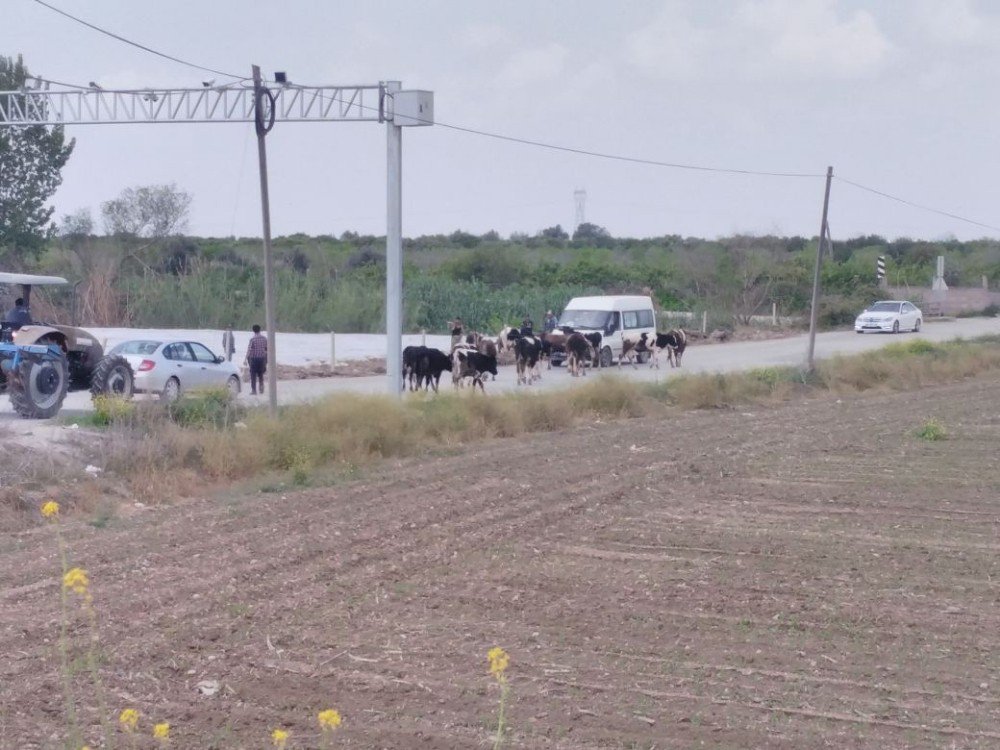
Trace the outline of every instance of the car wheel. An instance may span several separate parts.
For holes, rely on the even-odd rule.
[[[855,330],[856,334],[862,334],[865,332],[862,330]]]
[[[917,317],[913,330],[915,333],[920,331],[922,321],[918,318]]]
[[[900,329],[899,322],[898,320],[897,320],[893,322],[892,331],[893,334],[898,334]]]
[[[231,375],[227,382],[227,386],[229,393],[232,398],[236,398],[241,393],[241,385],[239,377],[235,375]]]
[[[161,399],[167,403],[174,403],[180,398],[181,392],[181,387],[179,382],[176,377],[171,377],[166,383],[161,395]]]
[[[611,367],[613,360],[613,352],[609,346],[605,346],[601,351],[600,358],[600,367]]]

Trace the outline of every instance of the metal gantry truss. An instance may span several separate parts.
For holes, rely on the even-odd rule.
[[[0,125],[12,126],[123,123],[232,122],[254,122],[254,90],[252,86],[237,85],[216,88],[117,90],[95,88],[84,90],[28,90],[0,92]],[[385,122],[385,85],[357,86],[306,86],[290,85],[271,88],[277,121],[332,121]]]

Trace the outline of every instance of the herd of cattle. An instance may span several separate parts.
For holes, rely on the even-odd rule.
[[[436,348],[421,346],[407,346],[402,353],[403,387],[412,390],[433,388],[436,393],[442,373],[449,370],[455,388],[461,388],[470,383],[474,391],[477,385],[484,393],[487,376],[496,379],[498,358],[507,352],[513,356],[518,385],[529,385],[541,379],[540,364],[545,359],[551,369],[552,352],[560,352],[564,355],[568,372],[573,376],[586,376],[586,366],[601,367],[602,336],[600,332],[581,333],[565,326],[541,335],[523,333],[515,327],[505,327],[495,339],[473,332],[452,344],[450,355]],[[687,337],[683,329],[673,329],[666,333],[625,334],[622,339],[622,352],[617,365],[627,360],[635,369],[637,358],[649,356],[650,366],[659,368],[659,355],[666,351],[670,367],[679,367],[687,344]]]

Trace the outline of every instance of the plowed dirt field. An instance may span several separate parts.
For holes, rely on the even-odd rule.
[[[496,644],[510,652],[509,748],[609,748],[997,748],[1000,741],[1000,378],[992,376],[928,391],[593,424],[564,432],[477,444],[452,454],[384,463],[350,482],[292,492],[231,494],[174,507],[145,509],[99,528],[70,520],[63,523],[69,557],[89,572],[100,629],[100,669],[110,712],[135,706],[145,722],[137,747],[154,747],[148,723],[169,720],[175,748],[266,748],[274,726],[290,731],[289,749],[322,747],[315,712],[334,705],[345,717],[336,748],[489,748],[499,691],[487,672],[486,651]],[[52,527],[0,536],[0,748],[60,748],[67,731],[58,645],[60,629],[59,554]],[[73,679],[89,744],[98,748],[97,700],[86,671],[87,619],[72,615]],[[941,420],[949,439],[930,443],[913,434],[930,416]],[[210,697],[197,688],[207,680],[219,686]]]

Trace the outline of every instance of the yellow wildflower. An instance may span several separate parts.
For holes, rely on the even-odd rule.
[[[490,673],[499,680],[503,678],[509,662],[509,656],[501,647],[493,647],[488,653],[488,657],[490,664]]]
[[[54,501],[46,501],[41,507],[41,512],[44,518],[50,519],[58,516],[60,508],[59,504]]]
[[[341,725],[342,719],[338,711],[334,709],[327,709],[318,713],[318,717],[319,725],[323,731],[333,731]]]
[[[170,724],[166,722],[162,722],[154,725],[153,730],[153,736],[158,739],[165,740],[169,739]]]
[[[76,593],[81,595],[87,592],[89,585],[89,580],[85,570],[77,567],[71,569],[65,573],[63,580],[64,587],[72,590]]]
[[[122,711],[119,717],[119,723],[121,724],[122,728],[129,732],[134,731],[137,725],[139,717],[139,712],[135,709],[129,708]]]
[[[290,734],[284,730],[275,728],[271,735],[274,746],[280,750],[284,750]]]

